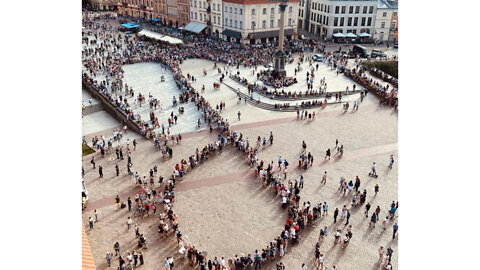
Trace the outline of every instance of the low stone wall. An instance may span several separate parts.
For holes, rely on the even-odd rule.
[[[103,110],[103,108],[102,103],[97,103],[99,104],[88,105],[83,109],[82,110],[82,116],[85,116],[99,111]]]
[[[104,110],[106,111],[123,125],[125,125],[126,124],[129,129],[141,134],[141,130],[139,126],[134,122],[130,120],[127,121],[127,115],[113,104],[104,96],[99,92],[97,90],[95,87],[82,80],[82,85],[92,96],[100,101]]]

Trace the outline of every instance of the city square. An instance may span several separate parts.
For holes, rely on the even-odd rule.
[[[307,269],[390,269],[387,265],[398,267],[398,234],[394,228],[398,221],[398,122],[396,96],[398,89],[395,81],[386,81],[367,71],[359,73],[359,58],[345,58],[337,52],[353,46],[328,43],[323,49],[303,41],[288,40],[291,61],[285,64],[286,77],[295,77],[297,83],[277,88],[259,80],[257,74],[274,69],[273,47],[239,47],[230,41],[198,39],[185,45],[166,44],[118,31],[122,18],[109,13],[85,12],[82,31],[83,43],[82,135],[84,144],[96,151],[82,157],[82,177],[89,195],[82,211],[83,228],[94,267],[98,269],[128,269],[132,253],[141,254],[143,265],[135,264],[135,268],[154,269],[179,267],[183,269],[214,267],[218,269],[256,269],[256,255],[267,258],[260,263],[262,268]],[[235,80],[235,75],[266,90],[261,91],[305,92],[304,97],[272,97]],[[153,30],[177,38],[185,37],[177,30],[163,26]],[[388,59],[397,58],[397,49],[383,47]],[[192,249],[198,254],[192,267],[189,260]],[[114,243],[120,243],[119,256],[115,255]],[[306,94],[310,85],[318,94]],[[320,217],[312,209],[320,204]],[[314,61],[314,55],[322,55],[323,61]],[[351,181],[359,184],[355,188],[346,184]],[[146,28],[150,27],[141,20],[136,22]],[[120,207],[130,199],[133,205]],[[175,265],[165,263],[171,256]],[[394,255],[387,256],[387,249],[392,250]],[[107,257],[112,253],[110,268]],[[334,219],[335,208],[340,211]],[[366,213],[366,204],[372,206]],[[372,163],[376,167],[372,176]]]

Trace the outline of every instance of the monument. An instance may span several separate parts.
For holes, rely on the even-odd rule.
[[[283,49],[284,38],[285,12],[287,5],[288,4],[286,4],[288,0],[280,0],[281,2],[279,6],[280,6],[280,22],[279,29],[278,50],[274,55],[275,62],[273,75],[277,78],[281,76],[286,77],[285,63],[286,59],[286,54]]]

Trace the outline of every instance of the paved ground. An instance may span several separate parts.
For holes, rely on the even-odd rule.
[[[378,204],[385,210],[392,200],[397,200],[397,167],[390,171],[386,170],[389,154],[397,155],[397,117],[390,109],[377,108],[375,100],[366,99],[357,112],[341,113],[339,105],[324,112],[318,111],[318,118],[309,123],[283,113],[266,117],[250,106],[243,105],[245,118],[251,121],[233,122],[233,127],[252,139],[259,135],[268,136],[269,131],[273,131],[275,138],[274,145],[261,151],[259,157],[267,161],[276,160],[280,154],[295,166],[302,139],[306,141],[309,150],[315,157],[315,165],[302,175],[307,179],[301,194],[303,200],[314,202],[327,201],[331,211],[351,200],[350,196],[342,197],[336,191],[340,175],[352,180],[358,174],[362,180],[362,187],[369,191],[368,199],[374,208]],[[235,151],[227,151],[190,173],[177,187],[176,213],[179,217],[182,232],[201,249],[211,255],[232,257],[240,253],[250,253],[269,243],[279,231],[286,214],[278,210],[278,200],[274,200],[270,191],[261,189],[260,185]],[[105,177],[100,180],[97,171],[92,171],[88,157],[83,159],[86,172],[85,180],[90,193],[89,209],[83,214],[84,223],[91,216],[94,208],[100,210],[100,220],[88,234],[95,262],[99,269],[106,269],[104,257],[117,239],[129,252],[136,244],[133,232],[126,234],[125,222],[128,214],[124,209],[118,212],[113,209],[113,197],[120,193],[122,199],[135,194],[136,190],[132,179],[126,175],[126,160],[119,162],[122,177],[114,177],[114,165],[116,161],[112,155],[104,159],[97,157],[97,164],[103,165]],[[397,241],[391,242],[391,223],[385,232],[378,228],[370,230],[361,210],[353,210],[351,220],[354,236],[347,252],[334,245],[331,233],[320,250],[326,254],[326,265],[336,264],[341,269],[362,269],[377,268],[377,247],[391,245],[397,252]],[[166,176],[170,174],[175,163],[193,153],[195,148],[201,148],[216,137],[207,132],[187,133],[181,144],[174,146],[174,159],[162,161],[160,153],[156,152],[149,141],[141,140],[137,150],[131,154],[135,170],[144,175],[156,164],[159,168],[159,173]],[[176,243],[171,239],[162,239],[156,232],[157,219],[151,218],[136,219],[142,232],[146,233],[151,246],[145,251],[146,269],[158,268],[164,257],[174,255],[178,262]],[[290,249],[282,260],[290,270],[296,268],[303,262],[312,267],[313,250],[321,226],[328,226],[330,233],[337,227],[330,216],[320,221],[317,227],[304,235],[300,244]],[[322,163],[326,148],[333,147],[336,137],[345,145],[345,156],[341,159]],[[376,181],[367,176],[372,161],[378,161],[380,176]],[[319,183],[321,176],[326,169],[329,175],[327,185],[322,188]],[[371,197],[375,183],[380,185],[380,194],[375,198]],[[300,171],[291,169],[289,178],[298,179]],[[236,108],[230,108],[228,103],[226,113],[236,114]],[[178,267],[190,269],[179,262]],[[397,266],[397,257],[393,261]]]
[[[378,204],[382,210],[380,218],[386,214],[391,202],[398,199],[397,162],[392,170],[387,169],[389,156],[398,154],[398,118],[391,108],[378,107],[378,100],[370,95],[365,98],[358,111],[343,113],[341,105],[332,105],[323,110],[316,108],[317,118],[310,122],[298,119],[295,112],[288,113],[267,111],[242,103],[237,105],[237,96],[223,85],[220,90],[213,90],[213,83],[220,76],[213,68],[213,62],[198,59],[185,61],[181,66],[182,72],[193,74],[198,80],[192,84],[197,90],[206,85],[206,91],[202,95],[213,105],[225,101],[226,109],[221,114],[231,122],[232,129],[242,133],[253,142],[257,136],[268,137],[270,130],[275,135],[274,144],[259,151],[259,158],[268,161],[277,161],[279,154],[290,162],[288,179],[294,180],[304,175],[305,185],[301,192],[301,203],[309,201],[313,204],[326,201],[329,206],[329,215],[320,219],[314,228],[309,228],[302,233],[300,244],[289,247],[286,255],[281,260],[288,269],[298,269],[304,261],[312,270],[315,244],[318,238],[320,227],[328,226],[328,236],[321,246],[327,267],[335,265],[340,269],[379,269],[377,248],[391,246],[394,250],[393,267],[398,268],[398,242],[391,237],[393,221],[389,222],[385,232],[377,222],[377,228],[370,228],[361,208],[352,207],[350,222],[353,226],[353,236],[350,246],[345,250],[333,243],[333,233],[338,228],[345,230],[344,220],[333,223],[333,212],[336,207],[340,209],[351,201],[351,195],[343,196],[336,191],[341,176],[353,181],[358,174],[362,182],[361,188],[368,191],[367,201],[375,208]],[[178,216],[182,233],[210,258],[217,256],[231,257],[263,248],[279,234],[286,216],[270,189],[263,189],[250,168],[245,165],[243,156],[233,149],[228,149],[187,175],[176,187],[175,212]],[[120,244],[122,256],[137,248],[133,229],[127,232],[126,219],[133,214],[124,209],[116,211],[114,207],[114,199],[118,194],[123,201],[139,192],[133,179],[127,175],[126,160],[118,161],[113,153],[102,159],[97,152],[82,159],[86,174],[84,180],[89,192],[90,200],[82,217],[95,264],[98,269],[107,269],[105,254],[113,251],[112,246],[117,240]],[[173,134],[180,132],[184,138],[181,144],[173,146],[174,158],[165,160],[149,141],[132,132],[124,136],[123,145],[127,138],[136,138],[139,143],[136,150],[131,152],[134,170],[142,176],[157,164],[159,174],[167,178],[172,172],[174,165],[214,140],[217,134],[201,129],[196,131],[194,124],[198,116],[195,108],[187,107],[185,114],[180,117],[179,124],[171,129]],[[161,69],[160,64],[144,63],[124,66],[126,83],[134,87],[135,93],[151,94],[160,100],[165,110],[170,113],[171,97],[180,93],[172,83],[170,73]],[[161,269],[165,256],[174,256],[176,268],[191,269],[178,255],[178,248],[172,234],[164,238],[157,233],[158,217],[152,216],[144,218],[133,218],[147,238],[150,247],[143,251],[145,255],[145,265],[139,268],[150,269]],[[120,124],[103,111],[83,116],[83,133],[89,142],[93,136],[105,135],[108,139]],[[319,80],[323,77],[327,78],[328,91],[344,90],[347,85],[352,89],[352,81],[321,64],[316,75],[314,87],[318,90]],[[296,166],[301,145],[303,139],[314,157],[314,165],[306,171],[299,170]],[[343,157],[324,161],[325,149],[334,147],[336,138],[344,145],[345,153]],[[303,70],[296,76],[300,83],[288,88],[304,91],[308,63],[303,63]],[[88,229],[88,217],[93,215],[94,208],[99,211],[99,220],[92,231]],[[93,169],[89,161],[94,155],[97,164],[104,168],[104,178],[99,178],[97,169]],[[367,176],[371,165],[375,160],[380,177],[376,180]],[[241,75],[252,80],[251,69],[239,68]],[[148,117],[148,106],[135,109],[144,117]],[[320,181],[324,171],[328,172],[327,185],[321,185]],[[296,62],[286,66],[287,71],[292,75]],[[380,193],[374,197],[373,187],[378,183],[380,187]],[[121,176],[115,177],[115,164],[119,164]],[[161,83],[158,77],[165,73],[166,82]],[[209,74],[203,77],[202,68],[207,68]],[[238,110],[242,112],[241,120],[236,119]],[[114,259],[112,269],[118,267],[118,261]],[[357,100],[359,95],[353,95],[348,99]],[[84,92],[82,99],[89,98]]]

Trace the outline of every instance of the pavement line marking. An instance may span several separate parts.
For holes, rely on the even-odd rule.
[[[253,175],[253,170],[247,169],[224,175],[209,177],[193,181],[180,182],[176,184],[175,191],[179,192],[206,187],[247,180]],[[345,153],[340,159],[333,156],[333,160],[323,160],[315,165],[320,167],[328,163],[335,163],[337,162],[354,160],[363,157],[394,151],[398,150],[398,142],[385,145],[377,146],[355,150],[349,153]],[[94,209],[99,209],[114,204],[115,195],[110,197],[102,198],[88,203],[84,212],[90,211]],[[122,194],[119,194],[121,201],[126,201],[130,197],[134,197],[139,191],[137,186],[133,186],[131,190]],[[163,187],[157,188],[154,189],[158,191],[163,189]],[[293,170],[297,170],[299,166],[295,166]]]

